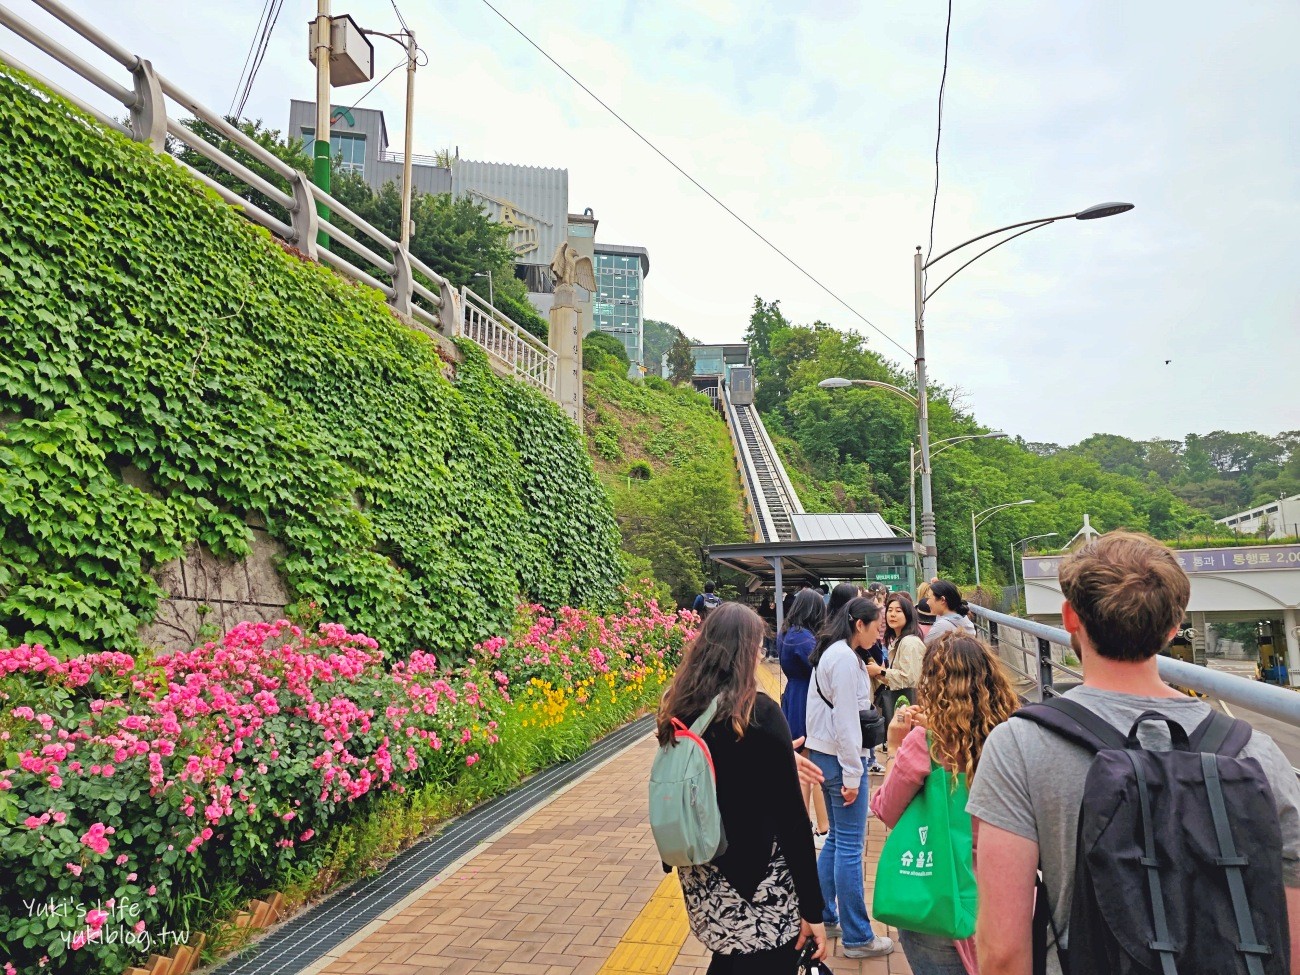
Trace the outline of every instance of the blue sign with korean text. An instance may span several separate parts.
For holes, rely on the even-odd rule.
[[[1190,574],[1283,569],[1300,569],[1300,545],[1282,545],[1185,550],[1174,553],[1184,571]],[[1041,557],[1026,557],[1022,561],[1024,579],[1057,578],[1062,555]]]

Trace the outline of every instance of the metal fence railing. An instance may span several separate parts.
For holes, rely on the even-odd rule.
[[[128,125],[22,62],[10,51],[0,46],[0,60],[92,115],[104,125],[167,154],[246,217],[314,259],[352,279],[379,290],[396,311],[449,337],[466,336],[506,363],[518,377],[555,398],[554,353],[491,306],[474,297],[473,305],[445,278],[412,255],[403,243],[393,240],[235,126],[154,70],[150,62],[133,54],[58,0],[31,1],[129,74],[125,85],[0,2],[0,26],[72,73],[67,82],[77,88],[74,77],[106,94],[129,113]],[[179,143],[262,195],[276,214],[245,198],[176,155]],[[202,123],[275,175],[267,179],[207,140],[176,117],[182,114]],[[322,236],[332,242],[328,248],[319,245]]]
[[[1082,673],[1061,659],[1070,648],[1069,634],[1065,630],[1033,621],[996,612],[972,605],[979,629],[1004,663],[1018,676],[1033,686],[1026,696],[1049,697],[1083,681]],[[1300,726],[1300,694],[1272,685],[1161,655],[1158,659],[1160,675],[1168,684],[1295,726]]]
[[[462,292],[464,312],[462,333],[512,369],[518,380],[535,386],[553,397],[557,378],[558,354],[466,287]]]

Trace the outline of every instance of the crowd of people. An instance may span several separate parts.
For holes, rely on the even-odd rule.
[[[1084,682],[1050,704],[1023,707],[994,651],[979,637],[957,585],[937,578],[911,593],[844,583],[826,592],[810,586],[787,597],[782,627],[770,643],[769,601],[761,615],[735,601],[711,608],[659,710],[660,742],[671,747],[673,718],[690,724],[716,699],[716,713],[702,738],[711,750],[726,847],[712,862],[679,868],[692,931],[714,952],[709,972],[794,974],[801,958],[824,959],[834,938],[847,958],[870,958],[896,950],[880,919],[895,927],[914,975],[974,975],[1149,970],[1120,964],[1137,957],[1156,971],[1300,972],[1300,784],[1276,742],[1161,681],[1156,659],[1183,620],[1190,585],[1170,550],[1143,534],[1113,531],[1062,559],[1063,621],[1083,668]],[[1092,872],[1120,868],[1075,857],[1084,832],[1101,845],[1106,827],[1094,828],[1088,803],[1116,800],[1086,791],[1105,755],[1104,747],[1132,750],[1133,807],[1188,802],[1159,823],[1161,849],[1176,849],[1175,832],[1195,830],[1194,802],[1181,796],[1185,773],[1162,782],[1159,757],[1190,749],[1208,779],[1223,777],[1228,819],[1250,790],[1265,806],[1253,809],[1251,838],[1220,848],[1203,868],[1251,874],[1245,884],[1224,881],[1199,907],[1182,888],[1160,890],[1149,815],[1145,858],[1115,856],[1135,872],[1128,921],[1109,920],[1099,936],[1085,905],[1097,899]],[[902,870],[882,852],[870,910],[864,880],[864,854],[870,817],[887,829],[920,821],[920,850],[902,852]],[[786,683],[779,706],[753,689],[763,654],[777,655]],[[916,870],[941,849],[954,865],[937,895],[932,871]],[[1150,912],[1155,938],[1125,933]],[[1250,870],[1246,849],[1277,861]],[[1124,786],[1129,764],[1103,769]],[[1124,949],[1101,963],[1105,937]],[[1203,967],[1211,959],[1240,960],[1241,967]],[[1195,912],[1214,910],[1213,925]]]

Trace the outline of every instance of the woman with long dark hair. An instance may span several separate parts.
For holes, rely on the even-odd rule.
[[[946,580],[937,580],[932,583],[929,608],[937,619],[923,640],[928,648],[949,632],[962,632],[974,637],[976,633],[974,625],[968,617],[969,607],[955,584]]]
[[[781,669],[788,681],[782,694],[781,707],[793,737],[797,739],[806,736],[806,704],[811,675],[810,657],[816,645],[816,635],[825,622],[825,607],[821,595],[814,590],[808,589],[797,594],[789,616],[785,617],[782,631],[776,640]],[[805,810],[812,802],[816,821],[813,826],[816,844],[822,843],[829,827],[825,806],[821,799],[820,789],[805,783],[803,790]]]
[[[709,864],[678,868],[692,933],[714,952],[708,971],[713,975],[794,975],[800,949],[810,936],[816,943],[819,960],[825,953],[824,908],[807,814],[803,805],[789,728],[778,705],[756,689],[764,626],[757,613],[740,603],[728,602],[710,612],[662,699],[658,715],[658,737],[661,747],[674,742],[673,718],[691,726],[716,698],[716,714],[702,736],[709,749],[715,770],[717,797],[727,844],[725,851]]]
[[[978,638],[959,632],[951,632],[926,649],[918,685],[919,703],[898,709],[889,728],[890,759],[885,781],[871,800],[871,811],[891,829],[923,787],[932,770],[932,760],[953,775],[965,775],[967,785],[976,773],[983,746],[994,727],[1008,719],[1018,706],[1017,697],[992,651]],[[959,942],[909,931],[900,931],[900,938],[913,975],[954,975],[964,969],[970,975],[977,975],[973,937]],[[978,822],[973,822],[972,859],[978,844]]]
[[[822,786],[829,813],[830,834],[817,862],[827,923],[842,929],[843,953],[852,959],[885,955],[894,949],[891,939],[874,934],[865,902],[863,880],[863,851],[866,835],[867,804],[863,789],[864,763],[870,760],[870,748],[864,748],[860,712],[872,707],[871,682],[864,663],[868,651],[879,639],[883,620],[878,604],[866,597],[851,599],[840,612],[827,620],[812,656],[813,680],[807,699],[808,755],[824,774]],[[832,927],[831,936],[840,933]]]
[[[901,593],[893,593],[887,598],[885,614],[885,641],[889,666],[885,667],[872,662],[867,664],[867,670],[873,681],[882,685],[887,720],[892,717],[894,703],[900,695],[906,695],[911,703],[915,703],[917,685],[920,677],[925,648],[916,621],[916,613],[909,597]]]

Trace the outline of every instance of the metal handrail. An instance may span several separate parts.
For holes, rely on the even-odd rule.
[[[718,389],[725,405],[728,429],[739,463],[745,475],[742,484],[759,521],[760,534],[764,536],[764,540],[775,541],[777,535],[775,524],[757,476],[757,472],[740,428],[738,410],[731,400],[729,390],[726,386],[720,383]]]
[[[1222,702],[1300,727],[1300,694],[1261,682],[1222,672],[1162,655],[1157,658],[1160,677],[1169,684],[1214,698]],[[1035,682],[1040,698],[1057,694],[1051,674],[1056,669],[1082,680],[1082,674],[1053,661],[1051,657],[1051,645],[1070,647],[1070,636],[1065,630],[972,605],[971,610],[985,626],[994,649],[1001,649],[1000,630],[1010,629],[1033,637],[1037,643],[1037,666],[1021,673]],[[1028,652],[1019,647],[1027,657]]]
[[[462,309],[445,304],[456,288],[444,277],[410,254],[405,245],[387,236],[242,131],[154,70],[149,62],[132,53],[57,0],[31,1],[133,75],[131,87],[124,87],[95,66],[0,3],[0,24],[54,61],[107,94],[132,114],[128,127],[0,49],[0,60],[84,111],[109,128],[149,144],[160,153],[167,152],[165,135],[180,141],[260,193],[288,213],[288,224],[183,161],[176,160],[194,177],[249,219],[345,276],[379,290],[394,308],[445,334],[468,334],[464,319],[472,313],[491,322],[490,352],[504,358],[516,377],[542,389],[550,399],[556,399],[557,354],[488,303],[462,290]],[[169,98],[289,184],[287,193],[167,114]],[[328,237],[392,280],[381,281],[340,251],[320,247],[317,241]],[[318,207],[330,211],[328,220],[317,215]],[[417,302],[417,298],[442,314],[435,314]],[[340,221],[345,221],[359,236],[354,236]],[[370,238],[376,246],[369,246],[359,235]]]

